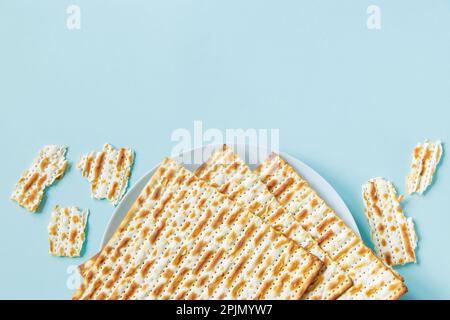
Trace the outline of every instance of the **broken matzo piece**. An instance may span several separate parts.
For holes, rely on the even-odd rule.
[[[421,143],[416,146],[413,153],[413,158],[411,166],[411,170],[407,178],[407,193],[410,194],[417,193],[422,195],[432,183],[434,174],[442,156],[442,145],[440,141],[434,142],[425,141],[425,143]]]
[[[387,300],[398,299],[408,291],[400,275],[382,262],[326,203],[298,173],[285,161],[278,154],[272,154],[255,170],[262,182],[266,184],[269,190],[278,200],[313,237],[324,251],[353,279],[353,286],[338,299],[357,299]]]
[[[267,188],[236,153],[229,146],[225,145],[217,150],[206,162],[195,171],[196,175],[235,201],[241,206],[261,218],[267,223],[320,259],[324,265],[317,280],[311,285],[303,299],[316,300],[333,300],[338,298],[352,285],[352,281],[338,265],[320,248],[318,244],[303,228],[277,201]]]
[[[65,155],[68,147],[60,145],[46,145],[39,152],[39,154],[33,161],[29,169],[24,172],[12,192],[11,199],[15,201],[21,206],[31,212],[36,212],[43,198],[45,189],[53,184],[55,180],[59,179],[63,176],[67,166],[67,161]]]
[[[126,191],[134,159],[134,152],[130,149],[121,148],[117,150],[109,144],[105,144],[102,152],[92,152],[83,156],[76,167],[81,171],[83,177],[87,178],[91,185],[91,194],[94,199],[107,199],[115,205],[119,203]]]
[[[382,178],[377,178],[371,180],[362,187],[362,193],[365,206],[365,213],[370,225],[372,239],[379,257],[387,264],[391,266],[402,265],[407,263],[416,262],[415,252],[414,251],[417,245],[417,239],[412,219],[406,219],[403,212],[396,190],[392,183]]]
[[[301,297],[316,277],[322,265],[319,259],[304,250],[253,215],[248,212],[171,159],[165,159],[135,202],[114,235],[86,271],[82,284],[73,299],[247,299],[296,299]]]
[[[63,208],[56,206],[52,213],[50,223],[48,227],[49,236],[50,254],[55,256],[68,257],[79,257],[85,240],[85,229],[89,212],[86,210],[81,210],[75,207]]]

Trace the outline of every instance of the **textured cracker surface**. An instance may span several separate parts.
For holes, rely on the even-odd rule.
[[[441,142],[432,142],[426,141],[425,143],[421,143],[416,146],[414,150],[410,173],[408,174],[406,183],[407,187],[407,193],[410,194],[416,193],[423,194],[433,182],[433,178],[442,156],[443,150]]]
[[[62,208],[57,205],[52,212],[50,223],[48,227],[50,251],[51,255],[66,257],[79,257],[85,240],[85,231],[88,215],[89,214],[87,210],[81,210],[75,207]]]
[[[372,239],[375,245],[378,256],[387,264],[392,266],[397,265],[403,265],[407,263],[416,262],[415,252],[414,251],[417,245],[417,237],[414,228],[412,218],[406,219],[404,214],[396,191],[392,183],[382,178],[377,178],[371,180],[362,187],[362,194],[365,206],[365,213],[369,223],[371,232]]]
[[[266,187],[237,154],[229,147],[225,145],[217,150],[203,165],[196,170],[195,174],[234,200],[241,206],[260,217],[267,223],[281,232],[324,262],[320,275],[302,299],[323,300],[329,300],[338,298],[352,285],[352,281],[338,265],[330,259],[317,243],[279,203]]]
[[[81,171],[83,177],[87,178],[91,185],[91,194],[94,199],[106,199],[116,205],[119,203],[126,191],[134,159],[134,152],[130,149],[121,148],[117,150],[109,144],[105,144],[101,152],[92,152],[83,156],[76,167]]]
[[[373,253],[363,242],[325,202],[293,168],[278,155],[273,154],[260,165],[255,171],[278,200],[316,240],[324,251],[346,271],[353,281],[353,286],[339,299],[398,299],[408,291],[401,278],[398,274],[376,257]]]
[[[56,145],[47,145],[40,150],[38,155],[33,161],[29,169],[24,172],[17,183],[11,195],[11,200],[15,201],[21,206],[31,212],[36,212],[43,198],[45,189],[51,186],[55,181],[63,176],[67,166],[67,160],[64,158],[67,150],[66,146]]]
[[[86,272],[82,287],[74,294],[74,299],[271,299],[299,299],[319,273],[322,263],[316,258],[239,206],[170,159],[166,159],[146,186],[114,235]]]

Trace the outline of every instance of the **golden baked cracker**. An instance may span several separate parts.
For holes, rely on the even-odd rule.
[[[87,219],[89,214],[88,210],[81,210],[76,207],[61,208],[60,206],[56,206],[52,213],[50,223],[48,227],[49,236],[50,254],[55,256],[66,257],[79,257],[85,240],[85,228],[87,223]]]
[[[406,219],[400,204],[400,200],[392,183],[382,178],[372,179],[362,187],[362,194],[365,205],[365,213],[369,223],[371,231],[372,239],[374,243],[379,257],[387,264],[391,266],[402,265],[407,263],[416,262],[415,252],[414,251],[417,245],[417,237],[414,228],[412,218]]]
[[[353,286],[339,299],[373,299],[377,300],[388,299],[399,299],[407,290],[402,278],[392,269],[381,262],[363,242],[325,202],[295,170],[277,154],[271,154],[255,171],[271,192],[278,200],[316,240],[324,251],[346,271],[353,281]]]
[[[74,299],[275,299],[300,298],[315,279],[322,265],[319,260],[245,210],[172,160],[165,159],[142,192],[115,233],[86,274],[82,285],[75,295]]]
[[[225,145],[217,150],[206,162],[195,171],[196,175],[213,186],[243,207],[261,218],[267,223],[278,230],[324,262],[324,266],[317,280],[308,290],[302,299],[327,300],[337,299],[352,285],[352,281],[345,273],[320,247],[317,243],[300,225],[277,201],[267,188],[230,147]]]
[[[432,183],[434,174],[441,159],[443,150],[441,141],[433,142],[426,141],[425,143],[421,143],[416,146],[414,150],[410,173],[407,177],[406,185],[408,194],[418,193],[419,194],[423,194]]]
[[[106,199],[116,205],[119,203],[126,191],[134,159],[134,152],[130,149],[121,148],[117,150],[109,144],[105,144],[101,152],[92,152],[83,156],[76,167],[81,171],[83,177],[87,178],[91,185],[91,194],[94,199]]]
[[[11,199],[15,201],[21,206],[31,212],[36,212],[42,200],[45,189],[52,185],[55,181],[63,176],[67,166],[67,161],[65,155],[68,147],[60,145],[47,145],[40,150],[38,155],[33,161],[29,169],[24,172],[12,192]]]

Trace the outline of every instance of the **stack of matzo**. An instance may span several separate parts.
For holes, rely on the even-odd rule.
[[[313,237],[325,252],[346,271],[353,281],[353,286],[340,299],[399,299],[407,290],[402,278],[389,267],[383,264],[362,241],[336,214],[325,202],[294,169],[277,155],[273,154],[259,166],[256,172],[272,193],[278,200]]]
[[[351,286],[352,281],[340,267],[321,249],[317,243],[279,203],[267,188],[242,160],[235,154],[231,148],[225,145],[214,153],[206,163],[196,170],[195,174],[213,186],[246,209],[260,217],[266,222],[284,234],[324,262],[320,275],[310,288],[303,298],[307,299],[326,300],[339,298]]]
[[[73,297],[77,299],[288,299],[300,299],[321,270],[322,264],[318,259],[244,209],[173,161],[166,159],[144,189],[111,240],[89,266],[85,273],[83,284]]]

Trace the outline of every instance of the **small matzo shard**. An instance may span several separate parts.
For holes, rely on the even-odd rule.
[[[331,300],[336,299],[344,293],[352,284],[351,280],[336,263],[331,260],[312,237],[300,225],[277,201],[267,188],[238,155],[233,152],[232,148],[225,145],[220,148],[200,167],[195,171],[196,175],[218,189],[222,193],[226,194],[229,198],[237,202],[240,206],[261,218],[267,223],[320,259],[324,265],[317,279],[310,287],[302,299],[317,300]]]
[[[413,154],[413,158],[411,166],[411,170],[407,178],[407,193],[412,194],[414,193],[423,194],[432,183],[434,174],[442,156],[442,145],[440,141],[434,142],[425,141],[427,142],[419,144],[415,147]]]
[[[403,213],[397,193],[392,183],[381,178],[377,178],[371,180],[363,186],[362,191],[363,198],[365,205],[365,213],[369,222],[372,238],[379,256],[387,264],[391,266],[402,265],[407,263],[416,262],[415,252],[414,251],[417,245],[417,239],[412,219],[406,219]]]
[[[52,213],[50,223],[48,227],[49,236],[50,254],[55,256],[68,257],[79,257],[85,240],[85,231],[88,215],[88,210],[81,210],[75,207],[63,208],[56,206]]]
[[[91,184],[91,194],[94,199],[107,199],[115,205],[119,203],[126,191],[134,159],[134,152],[130,149],[121,148],[117,150],[109,144],[105,144],[102,152],[92,152],[83,156],[76,167],[81,171],[83,177],[86,177]]]
[[[15,201],[21,206],[31,212],[36,212],[40,204],[44,194],[45,189],[53,184],[55,180],[59,179],[63,176],[67,166],[67,161],[65,155],[68,147],[60,145],[47,145],[40,150],[38,156],[33,160],[32,164],[28,170],[24,172],[15,187],[10,199]]]
[[[391,268],[387,266],[381,261],[326,203],[294,169],[277,154],[273,154],[255,170],[262,182],[266,184],[269,190],[278,200],[295,218],[303,227],[318,242],[320,246],[350,277],[353,281],[353,286],[338,299],[356,299],[387,300],[398,299],[408,291],[401,277]]]
[[[85,271],[83,283],[75,295],[74,299],[242,299],[299,299],[316,277],[322,265],[319,260],[245,210],[171,159],[165,159],[142,192],[111,239]]]

